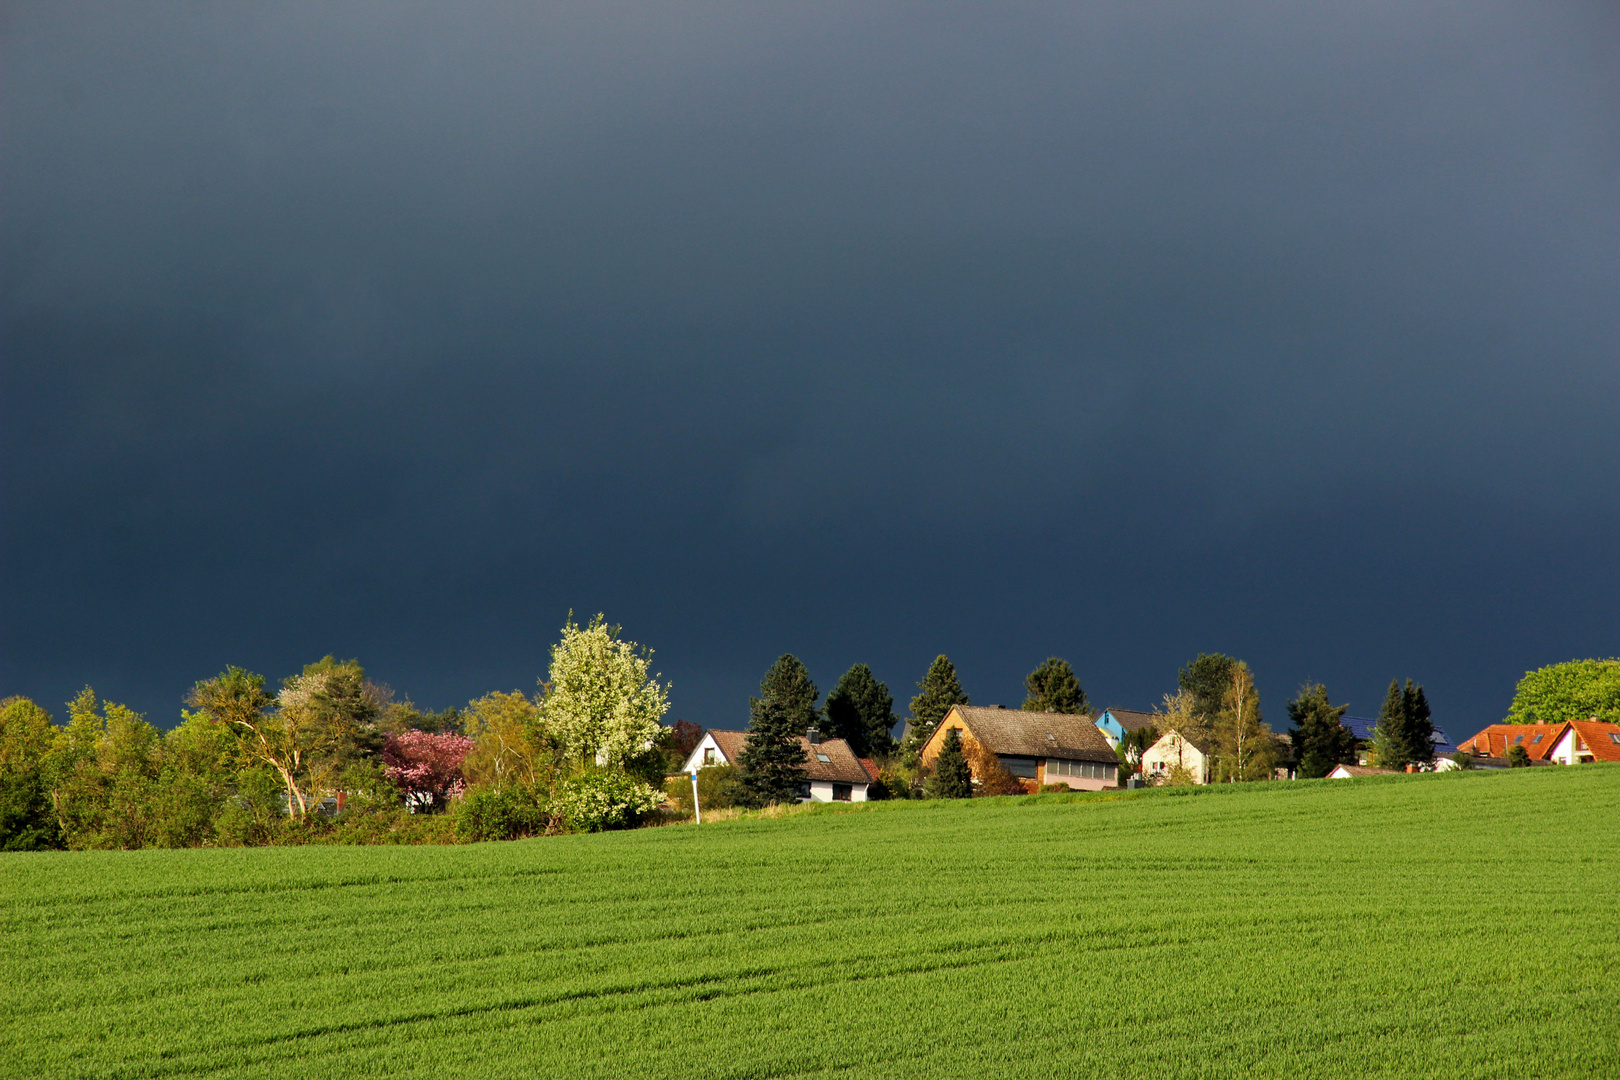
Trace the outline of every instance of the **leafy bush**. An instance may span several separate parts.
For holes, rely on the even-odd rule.
[[[39,774],[32,771],[17,771],[0,768],[0,851],[27,851],[59,848],[63,846],[57,821],[52,810],[48,792]]]
[[[659,790],[618,770],[603,769],[585,772],[563,783],[551,802],[551,810],[569,832],[590,832],[632,827],[659,806],[665,796]]]
[[[1510,768],[1528,767],[1532,762],[1528,752],[1523,746],[1515,745],[1509,749],[1505,755]]]
[[[699,803],[703,811],[726,809],[747,804],[749,793],[742,783],[740,769],[731,765],[715,765],[699,769],[697,776]],[[692,815],[692,784],[690,775],[682,773],[667,778],[664,787],[665,795],[686,815]]]
[[[476,787],[467,792],[454,807],[456,838],[465,842],[514,839],[542,834],[548,830],[551,816],[543,800],[533,788],[516,783],[495,787]]]

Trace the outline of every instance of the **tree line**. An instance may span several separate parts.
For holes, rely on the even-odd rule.
[[[667,726],[668,686],[650,671],[651,654],[597,616],[583,627],[570,616],[535,692],[491,692],[459,709],[427,712],[371,680],[357,661],[323,657],[272,688],[260,674],[231,666],[186,693],[179,725],[164,734],[139,714],[86,688],[69,703],[63,724],[27,697],[0,700],[0,850],[338,842],[449,842],[616,828],[660,820],[668,801],[689,802],[689,785],[669,782],[703,730],[684,720]],[[993,757],[955,740],[931,766],[919,754],[952,706],[972,703],[952,661],[939,654],[918,682],[901,739],[893,694],[865,663],[848,668],[823,700],[804,663],[786,653],[769,668],[749,706],[750,743],[737,767],[703,771],[698,788],[707,806],[761,806],[793,799],[805,777],[801,738],[813,725],[879,765],[878,797],[953,797],[1024,790]],[[1137,770],[1146,747],[1171,728],[1210,744],[1217,782],[1269,779],[1280,766],[1317,778],[1361,753],[1324,685],[1310,681],[1287,704],[1289,740],[1272,737],[1247,663],[1218,653],[1201,653],[1177,672],[1177,690],[1156,707],[1154,725],[1130,733],[1118,748],[1121,782]],[[1585,660],[1527,672],[1514,698],[1510,722],[1585,716],[1620,719],[1620,660]],[[1370,750],[1374,763],[1396,769],[1432,759],[1433,724],[1423,687],[1409,680],[1390,683]],[[1092,715],[1095,711],[1070,663],[1050,656],[1025,676],[1024,710]]]
[[[234,667],[196,683],[185,696],[181,723],[165,734],[125,705],[101,700],[89,686],[70,702],[63,725],[27,697],[0,701],[0,847],[6,850],[379,842],[450,842],[626,827],[654,818],[665,798],[659,786],[681,757],[678,740],[695,741],[695,725],[665,726],[669,690],[650,670],[650,652],[622,638],[600,615],[583,627],[569,617],[536,692],[494,692],[443,713],[424,712],[368,678],[358,661],[324,657],[270,688],[262,675]]]

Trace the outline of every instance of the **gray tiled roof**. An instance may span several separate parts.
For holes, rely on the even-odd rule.
[[[1162,718],[1154,713],[1110,707],[1106,711],[1117,720],[1127,732],[1133,732],[1142,728],[1152,727],[1157,728]]]
[[[995,753],[1004,755],[1112,762],[1117,762],[1118,758],[1107,739],[1087,715],[1054,713],[967,706],[957,706],[969,732],[984,746]]]

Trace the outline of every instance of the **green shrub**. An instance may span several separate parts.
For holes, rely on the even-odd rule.
[[[740,769],[731,765],[715,765],[700,769],[696,775],[700,807],[705,811],[724,809],[747,804],[750,794],[742,783]],[[671,802],[686,816],[693,815],[691,775],[683,773],[666,778],[663,790]]]
[[[551,810],[565,828],[572,832],[592,832],[631,827],[658,808],[664,797],[662,792],[620,770],[604,769],[585,772],[563,783],[551,801]]]
[[[1509,748],[1505,756],[1510,768],[1528,767],[1532,762],[1528,752],[1523,746],[1516,745]]]
[[[466,842],[514,839],[542,834],[547,831],[551,816],[540,794],[528,786],[514,783],[495,787],[476,787],[468,791],[454,806],[455,832],[457,839]]]
[[[44,782],[37,772],[0,768],[0,851],[25,851],[55,849],[64,846]]]

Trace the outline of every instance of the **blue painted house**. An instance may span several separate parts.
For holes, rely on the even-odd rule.
[[[1094,722],[1116,750],[1127,733],[1147,727],[1155,727],[1158,718],[1155,714],[1118,708],[1108,708],[1096,717]]]

